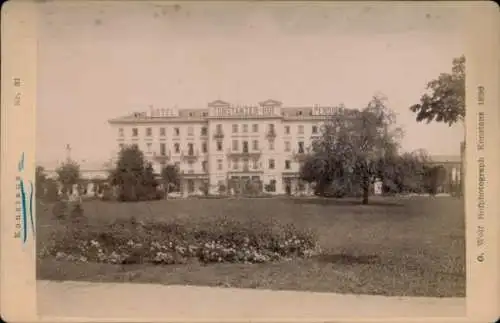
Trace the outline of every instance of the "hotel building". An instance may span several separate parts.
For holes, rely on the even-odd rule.
[[[300,165],[314,138],[320,135],[321,124],[338,108],[317,106],[309,107],[286,107],[280,102],[273,100],[267,100],[251,106],[236,106],[220,100],[208,104],[207,108],[199,109],[151,109],[146,112],[136,112],[129,115],[109,120],[109,124],[116,130],[117,148],[135,144],[143,151],[147,160],[151,162],[157,174],[166,164],[174,164],[178,166],[181,174],[181,185],[183,195],[195,194],[208,184],[209,193],[216,194],[221,186],[229,187],[229,183],[243,183],[239,180],[258,180],[270,193],[281,194],[285,193],[310,192],[310,187],[298,179]]]

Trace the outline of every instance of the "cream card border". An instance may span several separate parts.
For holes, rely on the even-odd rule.
[[[500,125],[499,102],[499,11],[494,2],[446,2],[448,6],[470,6],[469,14],[464,19],[464,29],[467,35],[466,70],[467,93],[466,98],[467,111],[466,124],[466,180],[467,266],[467,316],[470,321],[492,321],[500,315],[498,239],[499,186],[497,169],[500,165],[499,150],[499,129]],[[28,234],[26,242],[14,237],[16,231],[16,177],[20,176],[25,182],[34,181],[35,165],[35,142],[37,79],[37,3],[33,1],[8,1],[2,8],[1,31],[1,51],[2,57],[1,86],[1,188],[0,192],[1,210],[1,276],[0,311],[3,319],[10,322],[33,322],[38,320],[36,309],[35,248],[34,238],[29,221],[27,226]],[[484,219],[478,219],[478,192],[479,174],[478,160],[481,156],[485,158]],[[478,150],[478,115],[484,111],[484,150]],[[477,246],[477,226],[484,227],[485,241],[483,246]],[[480,86],[484,87],[484,105],[478,104],[478,90]],[[20,88],[14,86],[13,78],[20,78],[22,83]],[[24,170],[18,170],[20,159],[24,153]],[[353,317],[351,321],[361,321],[371,319]],[[16,95],[20,102],[20,106],[15,106]],[[391,308],[381,308],[380,311],[390,312]],[[405,3],[396,3],[393,5],[408,5]],[[82,315],[86,312],[82,307]],[[446,319],[448,323],[454,320]],[[408,317],[400,320],[407,321]]]

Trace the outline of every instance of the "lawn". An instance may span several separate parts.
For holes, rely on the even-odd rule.
[[[196,262],[180,265],[152,265],[148,264],[120,265],[93,263],[74,263],[49,257],[39,258],[37,266],[37,279],[130,282],[197,285],[268,289],[409,296],[465,297],[465,221],[462,201],[455,198],[442,197],[436,198],[416,197],[399,200],[384,198],[373,199],[371,205],[361,205],[351,200],[304,198],[243,199],[210,199],[176,200],[130,203],[91,201],[84,203],[85,214],[89,222],[110,221],[133,216],[138,219],[161,221],[198,221],[221,215],[249,218],[273,219],[282,223],[292,222],[297,226],[314,230],[318,236],[323,253],[312,258],[260,264],[239,264],[223,263],[206,265]],[[47,243],[51,232],[65,228],[52,218],[51,205],[39,206],[37,210],[38,240],[39,248]]]

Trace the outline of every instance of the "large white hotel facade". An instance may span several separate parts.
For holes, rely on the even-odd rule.
[[[315,137],[320,135],[321,126],[337,108],[331,107],[314,106],[310,107],[284,107],[280,101],[267,100],[253,106],[236,106],[220,100],[208,104],[206,109],[151,109],[146,112],[136,112],[130,115],[109,120],[109,124],[116,130],[118,148],[128,145],[136,144],[142,150],[157,172],[166,164],[176,164],[180,168],[183,195],[197,194],[207,183],[210,193],[217,194],[221,185],[228,187],[229,181],[248,180],[259,180],[269,192],[278,194],[304,192],[311,192],[310,186],[299,180],[300,163]]]

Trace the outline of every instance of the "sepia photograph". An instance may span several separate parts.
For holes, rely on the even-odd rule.
[[[466,77],[469,64],[463,20],[471,6],[454,3],[342,2],[251,2],[45,1],[36,3],[36,112],[34,185],[21,184],[23,208],[35,209],[37,312],[42,317],[136,320],[140,317],[155,320],[236,320],[416,317],[464,318],[466,314],[466,218],[465,214],[466,142]],[[26,239],[31,229],[27,220],[18,235]]]

